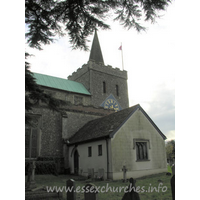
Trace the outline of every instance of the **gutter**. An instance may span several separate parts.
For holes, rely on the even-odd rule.
[[[108,136],[104,136],[96,138],[94,138],[86,140],[82,141],[84,140],[76,142],[72,142],[71,144],[70,139],[66,140],[64,140],[64,144],[65,143],[69,146],[74,145],[78,145],[88,143],[95,141],[103,140],[107,138],[110,138],[109,135]]]

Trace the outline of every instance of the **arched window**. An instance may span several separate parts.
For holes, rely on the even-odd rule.
[[[116,85],[116,95],[119,96],[119,87],[120,86]]]
[[[136,150],[137,160],[148,160],[148,153],[147,146],[147,142],[136,142]]]

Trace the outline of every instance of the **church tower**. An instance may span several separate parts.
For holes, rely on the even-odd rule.
[[[95,30],[92,46],[88,63],[84,65],[71,75],[67,79],[82,83],[91,94],[91,105],[97,107],[112,108],[117,111],[129,107],[128,93],[127,82],[127,71],[123,70],[122,72],[119,68],[113,68],[109,65],[105,66],[101,49],[97,33]]]

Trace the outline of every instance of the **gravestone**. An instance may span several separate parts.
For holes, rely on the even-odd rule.
[[[136,185],[135,187],[136,180],[135,180],[132,178],[131,177],[129,181],[130,183],[128,188],[128,192],[124,194],[123,198],[121,199],[124,200],[140,200],[139,194],[136,192]]]
[[[83,176],[83,169],[80,169],[80,176]]]
[[[67,200],[76,200],[76,194],[75,189],[76,189],[75,185],[75,181],[73,179],[69,179],[69,181],[68,179],[66,183],[67,187],[68,189],[69,187],[69,189],[67,193]]]
[[[122,170],[123,172],[123,182],[126,182],[126,174],[127,170],[126,166],[123,166]]]
[[[88,178],[94,178],[94,168],[89,168],[88,171]]]
[[[29,162],[28,175],[26,184],[25,189],[27,190],[31,190],[37,187],[36,185],[35,178],[35,170],[36,166],[35,164],[35,160],[29,160]]]
[[[173,175],[171,179],[171,187],[172,195],[172,199],[175,200],[175,164],[172,168],[172,173]]]
[[[98,177],[100,180],[104,180],[104,169],[102,168],[103,169],[99,169],[98,172]]]
[[[94,184],[88,183],[90,184],[86,184],[84,188],[85,192],[84,193],[84,200],[98,200],[98,193],[96,189],[96,186]]]

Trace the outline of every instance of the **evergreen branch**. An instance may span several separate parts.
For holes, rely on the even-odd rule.
[[[30,63],[27,62],[27,59],[25,62],[25,110],[27,111],[31,111],[33,107],[34,106],[36,105],[40,102],[45,103],[50,109],[54,111],[61,112],[61,107],[64,106],[69,105],[69,102],[68,102],[61,100],[55,98],[50,94],[45,93],[36,82],[36,80],[33,75],[33,73],[29,70],[30,66]],[[26,59],[31,55],[26,52],[25,53],[25,57]],[[31,119],[27,118],[26,119],[26,123],[29,123]]]

